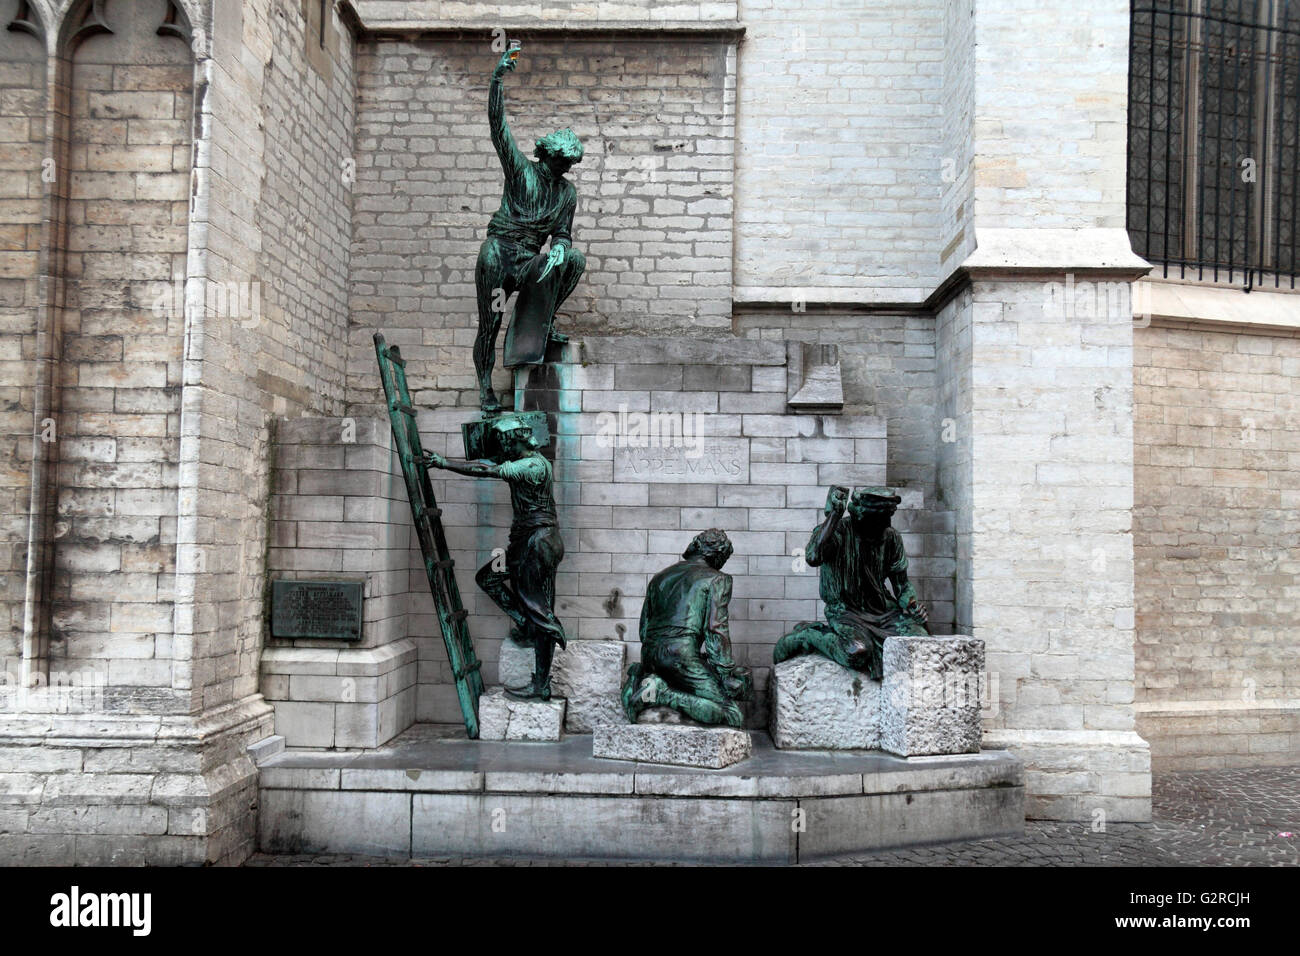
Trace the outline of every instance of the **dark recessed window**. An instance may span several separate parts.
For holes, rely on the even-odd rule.
[[[1300,112],[1300,8],[1299,0],[1172,0],[1134,3],[1131,15],[1129,98],[1127,226],[1135,251],[1160,267],[1152,274],[1241,284],[1245,287],[1295,288],[1298,268],[1296,231]]]

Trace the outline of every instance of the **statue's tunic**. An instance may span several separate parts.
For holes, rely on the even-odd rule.
[[[513,518],[506,556],[507,576],[513,591],[513,605],[523,617],[524,630],[519,636],[530,645],[540,638],[565,647],[566,639],[562,626],[554,612],[554,579],[557,568],[564,555],[564,545],[559,531],[553,494],[553,473],[550,463],[540,454],[534,453],[517,460],[506,462],[499,466],[499,474],[510,486]],[[494,588],[499,590],[505,581],[489,576],[479,582],[492,596]],[[505,599],[507,605],[512,603],[508,595]]]

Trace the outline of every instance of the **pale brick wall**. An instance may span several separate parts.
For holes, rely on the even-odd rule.
[[[109,684],[109,709],[144,708],[166,713],[188,711],[188,702],[174,695],[171,599],[173,595],[179,411],[184,316],[170,290],[186,269],[193,59],[184,41],[156,35],[165,4],[133,5],[116,0],[104,8],[115,33],[93,36],[77,46],[72,59],[68,163],[67,248],[62,265],[66,306],[62,311],[59,364],[58,523],[53,558],[51,670],[100,673]]]
[[[571,126],[584,142],[585,158],[570,172],[578,193],[573,242],[587,257],[586,273],[561,312],[560,326],[571,331],[653,328],[663,331],[727,328],[730,316],[733,132],[726,92],[734,66],[723,41],[673,42],[530,41],[518,69],[506,77],[506,114],[522,151],[531,157],[533,140],[558,127]],[[486,112],[488,80],[497,59],[486,31],[480,40],[437,39],[414,43],[378,39],[367,42],[358,59],[357,179],[353,237],[350,401],[366,400],[377,392],[371,335],[377,328],[403,349],[417,402],[444,404],[477,401],[471,349],[478,318],[472,273],[488,220],[500,203],[503,175],[490,143]]]
[[[839,312],[737,311],[734,324],[741,335],[766,341],[801,341],[838,346],[846,413],[862,411],[885,419],[888,439],[887,484],[920,492],[921,510],[905,514],[909,530],[917,534],[913,558],[922,559],[913,572],[926,579],[923,587],[935,631],[950,632],[954,621],[953,531],[956,516],[938,496],[936,459],[942,434],[936,406],[936,354],[934,318],[925,315],[855,314]]]
[[[748,30],[739,54],[738,108],[736,283],[739,300],[775,301],[802,291],[809,301],[923,301],[937,284],[940,182],[939,146],[942,123],[944,4],[938,0],[838,2],[827,0],[794,4],[779,0],[743,0],[740,15]]]
[[[673,2],[669,0],[549,0],[543,3],[536,0],[501,0],[486,3],[469,0],[358,0],[355,6],[365,22],[379,21],[505,23],[517,20],[546,23],[558,21],[577,22],[596,20],[615,23],[622,21],[688,21],[737,18],[737,2]]]
[[[975,238],[973,225],[975,73],[975,0],[947,0],[944,19],[943,106],[942,140],[939,158],[942,193],[938,277],[943,280],[975,249]]]
[[[1135,332],[1135,503],[1134,512],[1138,728],[1152,744],[1153,765],[1162,770],[1291,764],[1300,756],[1300,678],[1296,674],[1295,610],[1300,594],[1300,560],[1295,547],[1300,528],[1300,441],[1295,425],[1300,364],[1300,337],[1282,330],[1216,331],[1185,324],[1181,327],[1148,327]]]
[[[308,62],[306,46],[318,37],[305,29],[302,4],[291,0],[262,0],[237,6],[217,4],[206,106],[212,138],[199,159],[198,182],[206,214],[197,238],[201,255],[194,271],[220,281],[245,283],[260,296],[258,311],[203,315],[200,347],[194,348],[195,386],[187,392],[189,440],[183,459],[191,485],[204,489],[180,523],[185,559],[181,583],[192,674],[183,675],[197,705],[211,706],[249,696],[258,690],[257,660],[263,636],[270,423],[273,416],[340,413],[347,317],[345,282],[349,252],[351,195],[342,164],[352,156],[354,88],[352,36],[334,14],[324,55],[331,65],[327,75]]]
[[[954,539],[951,546],[954,558],[954,628],[957,633],[972,634],[973,577],[971,564],[973,432],[972,424],[972,291],[965,289],[939,309],[935,324],[937,360],[935,401],[939,441],[936,447],[937,500],[954,515]],[[986,644],[986,664],[991,673],[999,670],[996,648]]]
[[[969,403],[971,465],[969,476],[969,552],[959,528],[958,567],[968,567],[971,633],[986,640],[989,676],[999,682],[999,708],[986,724],[988,744],[1016,747],[1026,759],[1027,811],[1034,816],[1084,818],[1101,808],[1111,820],[1150,818],[1149,754],[1133,730],[1134,628],[1132,537],[1132,321],[1127,282],[1116,282],[1120,296],[1114,308],[1105,299],[1067,298],[1063,281],[976,280],[968,310],[970,366],[958,369],[957,401]]]
[[[571,640],[615,640],[629,643],[629,660],[636,660],[640,607],[650,576],[677,560],[695,534],[713,525],[725,529],[736,551],[725,569],[734,579],[730,629],[737,661],[754,668],[757,696],[750,715],[754,726],[764,726],[767,682],[775,642],[800,622],[821,617],[817,571],[796,563],[818,521],[829,484],[876,485],[886,482],[885,420],[869,413],[834,415],[793,414],[786,411],[785,352],[782,342],[582,337],[568,346],[558,370],[555,493],[566,554],[557,575],[555,608]],[[512,514],[505,482],[436,476],[435,485],[472,635],[489,684],[498,681],[497,662],[509,622],[473,581],[474,572],[504,546]],[[629,413],[699,411],[705,432],[707,480],[654,480],[654,464],[638,460],[637,449],[605,447],[597,438],[622,406]],[[459,722],[459,712],[426,581],[413,556],[410,632],[420,646],[419,720]],[[951,559],[933,556],[944,536],[916,490],[908,491],[894,523],[902,532],[920,597],[936,610],[936,632],[950,616]],[[459,457],[463,454],[459,425],[478,416],[475,409],[421,411],[423,447]]]
[[[24,32],[5,30],[0,31],[0,534],[4,541],[0,562],[0,673],[17,673],[17,658],[21,653],[33,442],[36,372],[36,319],[40,301],[39,265],[42,236],[41,218],[44,187],[41,177],[46,135],[46,59],[41,39]],[[0,2],[0,23],[7,25],[17,12],[17,0]]]
[[[1066,0],[975,0],[975,35],[974,202],[977,228],[1124,228],[1127,148],[1128,26],[1129,0],[1094,0],[1086,5]]]

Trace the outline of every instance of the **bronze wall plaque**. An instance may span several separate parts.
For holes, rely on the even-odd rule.
[[[276,638],[303,638],[360,641],[362,636],[363,581],[274,580],[272,584],[271,619],[271,637]]]

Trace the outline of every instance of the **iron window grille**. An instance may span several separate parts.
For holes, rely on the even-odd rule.
[[[1162,268],[1162,275],[1242,285],[1246,288],[1297,286],[1297,186],[1300,174],[1300,0],[1146,0],[1131,7],[1128,138],[1127,227],[1135,252]]]

